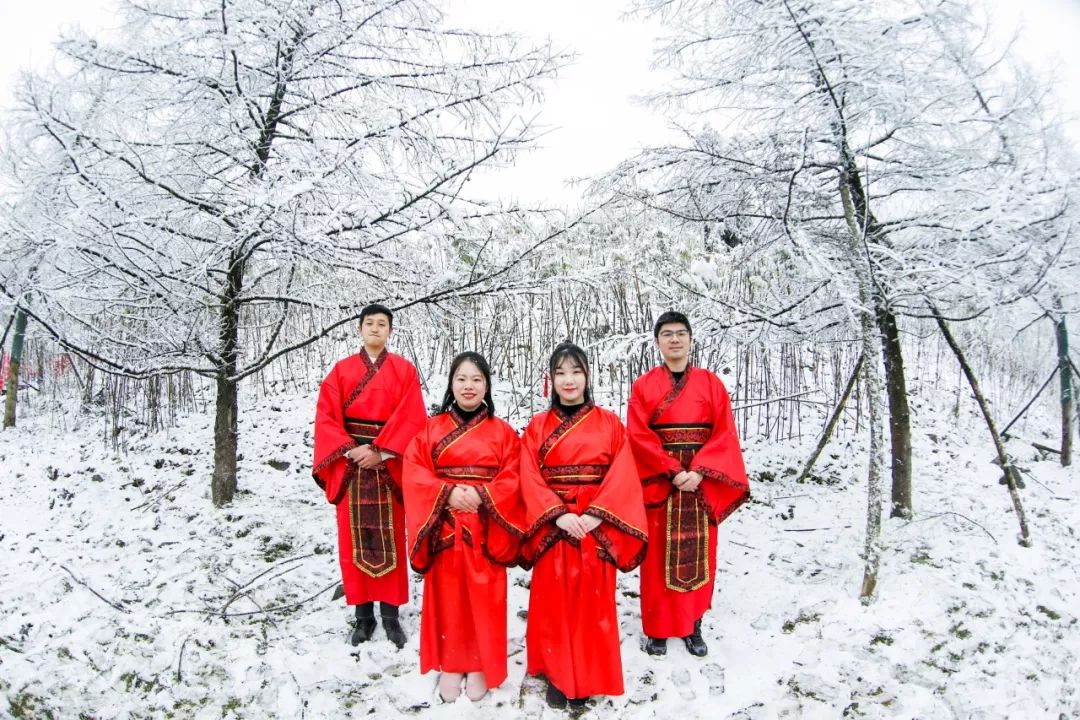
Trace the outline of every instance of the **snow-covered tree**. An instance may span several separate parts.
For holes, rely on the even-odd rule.
[[[876,328],[881,341],[862,338],[867,348],[881,346],[893,449],[893,513],[910,514],[910,427],[900,328],[904,315],[926,315],[927,298],[951,315],[968,316],[1033,293],[1061,249],[1041,229],[1062,220],[1067,206],[1064,182],[1048,161],[1049,139],[1040,86],[1017,74],[1007,59],[978,44],[986,35],[976,5],[962,0],[868,4],[829,0],[641,0],[638,11],[659,15],[670,32],[658,54],[658,63],[676,76],[671,86],[652,98],[659,107],[697,115],[699,124],[685,126],[686,143],[647,150],[616,169],[597,190],[621,201],[635,201],[740,244],[738,273],[762,276],[780,289],[770,299],[774,312],[834,322],[838,298],[857,329]],[[882,474],[871,451],[871,535],[880,523],[873,480]],[[865,363],[872,408],[876,402],[875,363]],[[871,540],[868,544],[868,579],[875,573]]]
[[[30,156],[20,172],[26,189],[51,183],[48,203],[24,194],[25,202],[38,202],[37,217],[51,217],[49,244],[31,286],[4,277],[4,289],[68,347],[107,371],[143,377],[187,369],[214,378],[217,386],[214,504],[229,503],[236,483],[238,382],[275,359],[350,322],[369,301],[398,307],[489,288],[516,260],[515,249],[486,241],[496,210],[464,199],[465,185],[475,167],[504,161],[532,137],[518,110],[565,61],[548,47],[524,47],[514,38],[445,28],[438,5],[426,0],[225,0],[221,2],[160,0],[125,6],[125,23],[112,38],[77,37],[61,42],[63,77],[28,80],[21,94],[18,131]],[[38,229],[27,228],[24,238],[33,243]]]

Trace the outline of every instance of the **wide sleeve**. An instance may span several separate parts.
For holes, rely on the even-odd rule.
[[[400,383],[399,402],[387,419],[384,426],[372,443],[374,449],[388,451],[398,456],[403,456],[410,442],[425,424],[427,416],[417,372],[412,365],[408,363],[401,374]]]
[[[609,435],[613,457],[598,492],[583,513],[600,519],[604,522],[592,531],[600,547],[599,556],[626,573],[637,567],[644,558],[647,539],[646,518],[642,492],[631,449],[622,425],[615,416],[611,416]]]
[[[713,414],[712,421],[713,426],[710,438],[695,455],[690,469],[704,476],[699,489],[706,501],[712,522],[720,523],[749,498],[749,484],[728,394],[723,384],[717,377],[711,382],[710,395]]]
[[[317,402],[314,429],[314,455],[312,475],[315,481],[324,491],[328,502],[335,504],[339,502],[344,493],[344,479],[350,463],[344,456],[345,452],[358,445],[345,430],[342,402],[341,384],[342,380],[337,366],[335,366],[321,384]]]
[[[649,420],[652,410],[646,405],[644,384],[648,381],[648,376],[644,376],[636,381],[633,386],[627,412],[627,431],[634,461],[643,487],[644,502],[651,507],[659,506],[666,501],[672,490],[671,480],[682,469],[680,463],[664,450],[658,436],[649,428]]]
[[[407,447],[402,460],[403,496],[409,542],[409,560],[415,571],[423,573],[430,569],[434,554],[432,550],[433,540],[437,539],[448,510],[447,502],[453,486],[437,477],[431,457],[433,441],[431,435],[432,428],[430,423],[413,438]]]
[[[401,476],[401,459],[413,438],[424,426],[427,417],[417,372],[413,366],[406,361],[402,361],[406,366],[402,376],[398,404],[390,414],[384,426],[371,444],[376,451],[388,451],[394,456],[385,461],[392,478],[397,482]]]
[[[561,531],[554,523],[555,519],[568,511],[564,502],[547,484],[541,475],[538,454],[539,447],[542,442],[542,433],[546,412],[533,418],[522,437],[520,445],[520,483],[525,519],[525,535],[521,553],[521,563],[527,570],[535,561],[560,535]]]
[[[525,518],[520,485],[520,441],[511,427],[500,420],[492,419],[487,421],[499,429],[495,441],[500,461],[498,472],[490,482],[476,487],[483,503],[480,513],[484,528],[484,552],[490,561],[503,565],[512,565],[517,562],[524,533]]]

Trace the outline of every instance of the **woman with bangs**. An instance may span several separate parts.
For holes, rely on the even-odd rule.
[[[524,522],[519,485],[519,440],[514,430],[494,413],[489,365],[481,354],[465,351],[452,360],[447,390],[439,413],[431,418],[409,446],[404,457],[404,494],[409,540],[409,558],[414,570],[425,575],[421,619],[421,673],[439,669],[438,695],[449,703],[460,697],[464,681],[466,696],[476,703],[507,677],[507,586],[505,566],[517,564]]]
[[[618,416],[593,404],[587,359],[582,349],[570,342],[557,346],[548,363],[553,388],[551,408],[533,417],[521,439],[521,492],[525,506],[525,539],[522,550],[523,565],[533,568],[526,637],[528,674],[545,676],[548,683],[546,698],[551,707],[582,707],[591,695],[619,695],[624,692],[618,620],[615,598],[616,569],[626,572],[638,566],[644,556],[647,526],[641,487],[624,428]]]

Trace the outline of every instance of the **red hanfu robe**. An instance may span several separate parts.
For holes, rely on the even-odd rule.
[[[416,433],[423,427],[426,414],[416,370],[407,360],[384,350],[373,363],[364,351],[339,361],[321,383],[314,430],[314,479],[325,492],[328,501],[336,506],[340,563],[347,604],[354,605],[376,600],[400,606],[408,601],[408,580],[405,556],[405,523],[401,489],[401,456]],[[363,470],[344,456],[347,450],[369,443],[376,451],[387,451],[395,455],[371,470]]]
[[[519,442],[516,433],[506,422],[483,411],[465,423],[453,409],[432,418],[411,443],[404,458],[404,493],[409,533],[409,557],[414,570],[425,574],[421,620],[420,661],[422,674],[432,670],[459,673],[483,671],[488,688],[498,687],[507,677],[507,583],[505,566],[516,563],[525,520],[519,489]],[[476,513],[455,511],[447,503],[454,485],[473,485],[484,503]]]
[[[528,674],[541,674],[570,698],[624,693],[615,592],[615,570],[629,571],[638,566],[646,549],[645,515],[641,489],[622,423],[615,414],[587,403],[566,418],[556,409],[534,415],[521,440],[521,483],[528,527],[523,553],[523,565],[533,567],[526,638]],[[566,512],[592,515],[604,521],[580,542],[556,526],[555,519]]]
[[[749,497],[749,487],[727,391],[718,377],[707,370],[689,367],[677,385],[668,367],[660,366],[638,378],[633,385],[628,411],[628,434],[643,488],[648,517],[649,547],[640,572],[640,600],[644,634],[654,638],[684,637],[692,633],[695,622],[710,608],[714,589],[718,525]],[[704,477],[697,490],[691,493],[676,490],[670,480],[683,469],[698,472]]]

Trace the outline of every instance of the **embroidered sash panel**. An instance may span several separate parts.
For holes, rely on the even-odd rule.
[[[565,502],[574,502],[586,488],[592,488],[589,497],[595,496],[596,486],[600,485],[608,468],[607,464],[585,465],[558,465],[541,467],[541,476],[552,490]]]
[[[498,472],[498,468],[485,466],[446,466],[434,468],[436,477],[458,484],[476,485],[485,484],[495,478]]]
[[[371,469],[363,469],[350,462],[348,471],[350,475],[347,497],[354,564],[369,577],[381,577],[397,568],[396,546],[394,542],[393,510],[394,484],[383,464]],[[371,444],[386,422],[345,417],[345,429],[359,445]]]
[[[550,487],[587,485],[600,484],[608,468],[606,464],[587,465],[577,464],[573,465],[558,465],[541,467],[541,476]]]
[[[370,444],[374,440],[385,425],[385,421],[379,421],[345,417],[345,431],[360,445]]]
[[[672,457],[677,458],[684,469],[689,469],[694,456],[699,449],[707,442],[711,434],[712,424],[678,424],[650,425],[650,429],[657,435],[664,450]]]
[[[693,591],[709,583],[712,571],[712,560],[708,552],[709,527],[707,510],[700,492],[689,493],[673,490],[666,503],[666,524],[665,579],[667,588],[679,592]],[[693,457],[709,438],[712,430],[711,424],[650,425],[660,439],[662,446],[669,456],[676,458],[684,469],[690,469]]]
[[[666,585],[669,589],[681,592],[693,591],[707,584],[711,578],[712,560],[708,552],[708,538],[709,530],[708,515],[704,501],[698,492],[684,492],[674,489],[666,502],[666,534],[665,573]]]

